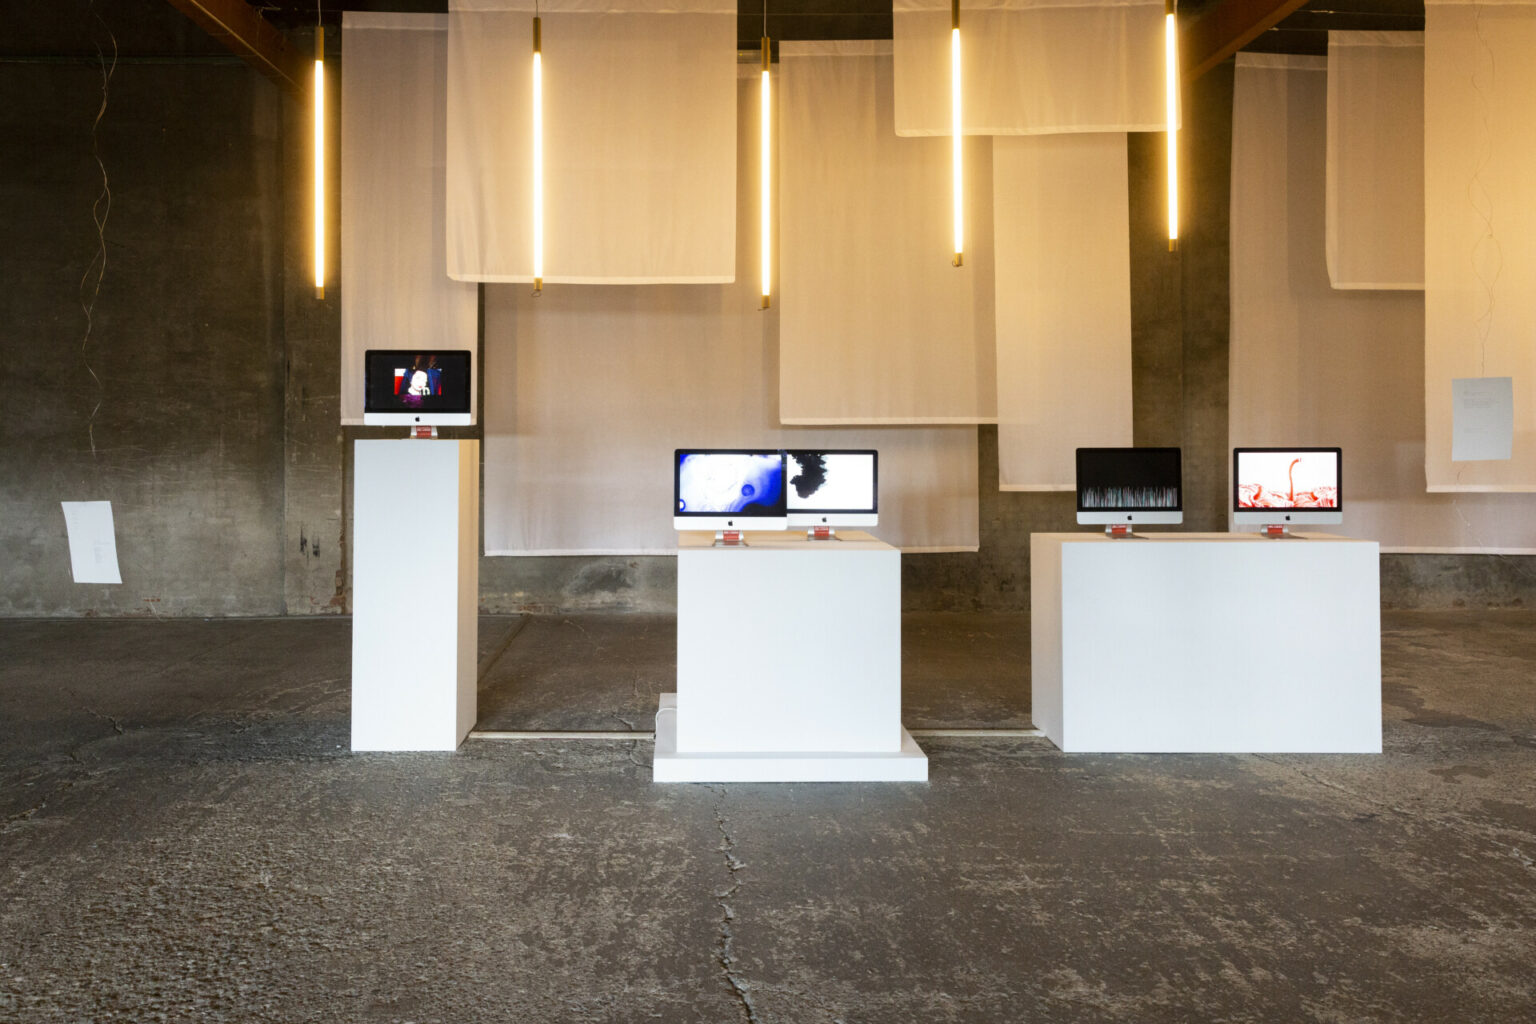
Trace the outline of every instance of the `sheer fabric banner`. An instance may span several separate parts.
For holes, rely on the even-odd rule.
[[[589,554],[674,554],[671,458],[678,447],[871,448],[879,450],[880,537],[909,551],[976,550],[978,543],[978,459],[975,427],[780,428],[777,415],[778,308],[761,312],[755,275],[728,286],[566,287],[533,298],[526,287],[495,285],[486,288],[485,550],[488,555]],[[755,266],[758,75],[752,68],[739,87],[740,117],[737,254],[745,266]]]
[[[1536,499],[1528,495],[1426,494],[1423,474],[1422,361],[1424,296],[1410,291],[1341,291],[1331,288],[1323,258],[1327,74],[1321,58],[1239,54],[1235,85],[1231,209],[1231,336],[1229,436],[1232,446],[1337,445],[1343,449],[1344,524],[1336,531],[1380,542],[1388,552],[1536,553]]]
[[[1426,473],[1431,491],[1536,491],[1536,408],[1531,387],[1536,379],[1536,160],[1536,28],[1536,6],[1525,4],[1449,4],[1432,0],[1426,6],[1425,61],[1425,251],[1426,341],[1425,355]],[[1514,417],[1513,458],[1499,461],[1451,461],[1453,378],[1513,377]]]
[[[1080,446],[1127,446],[1132,444],[1132,395],[1127,148],[1124,133],[1100,133],[995,139],[993,169],[1000,485],[1002,490],[1075,490],[1075,449]]]
[[[889,42],[782,43],[780,83],[780,229],[782,256],[781,419],[786,424],[995,423],[996,403],[991,200],[991,139],[972,139],[965,142],[967,239],[963,267],[953,267],[951,150],[947,139],[898,139],[891,131],[892,60]]]
[[[717,2],[555,0],[541,4],[544,150],[544,282],[549,283],[716,283],[734,280],[736,6]],[[451,0],[448,99],[448,274],[459,280],[525,282],[533,280],[532,0]]]
[[[445,169],[444,107],[446,91],[447,16],[427,14],[344,13],[341,95],[341,423],[362,423],[364,352],[369,348],[476,348],[479,300],[476,285],[452,281],[445,273]]]
[[[1163,131],[1166,127],[1165,99],[1164,8],[1162,0],[965,0],[961,11],[963,120],[967,134],[1002,135],[1071,132]],[[950,135],[951,6],[948,0],[893,0],[894,112],[896,131],[903,136]]]
[[[1424,285],[1424,34],[1411,32],[1330,32],[1328,49],[1326,247],[1328,272],[1333,287],[1343,289],[1422,289]]]

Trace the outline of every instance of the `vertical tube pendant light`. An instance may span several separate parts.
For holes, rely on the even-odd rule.
[[[317,298],[323,299],[326,274],[325,149],[324,44],[324,29],[316,26],[316,54],[314,62],[313,101],[313,224],[314,280]]]
[[[760,104],[760,212],[761,308],[765,310],[770,307],[771,285],[771,171],[772,164],[771,137],[770,39],[767,33],[767,4],[765,0],[763,10],[763,23]]]
[[[541,33],[541,18],[537,15],[537,7],[533,22],[532,90],[533,174],[533,257],[534,295],[540,295],[542,290],[544,237],[543,166],[543,123],[542,100]]]
[[[952,118],[952,157],[954,245],[953,266],[960,267],[963,263],[963,205],[963,170],[962,149],[963,139],[961,71],[961,49],[959,19],[960,9],[958,0],[952,0],[951,64]]]
[[[1179,88],[1180,79],[1175,0],[1165,0],[1165,34],[1167,149],[1168,250],[1172,252],[1178,250],[1179,222],[1178,146]]]

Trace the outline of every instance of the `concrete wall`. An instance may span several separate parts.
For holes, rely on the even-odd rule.
[[[379,432],[339,428],[339,280],[319,299],[309,278],[308,110],[226,53],[161,0],[0,2],[0,156],[8,172],[0,182],[0,353],[8,372],[0,462],[0,616],[337,614],[349,608],[350,440]],[[1201,78],[1186,96],[1184,236],[1178,253],[1168,253],[1164,231],[1162,138],[1133,134],[1129,145],[1135,438],[1139,444],[1179,444],[1185,452],[1186,529],[1224,529],[1227,448],[1228,214],[1232,71],[1230,64]],[[1074,528],[1071,495],[997,491],[996,429],[979,430],[980,552],[904,558],[903,601],[909,609],[1024,610],[1029,606],[1028,534]],[[486,611],[671,610],[675,597],[675,562],[663,557],[483,558],[481,598]],[[1511,606],[1536,602],[1536,559],[1487,556],[1388,556],[1383,559],[1383,603],[1399,607]],[[60,500],[113,500],[125,583],[118,588],[71,583]],[[105,230],[108,259],[87,340],[80,285],[99,249],[91,212],[102,183],[92,152],[92,127],[103,98],[97,44],[110,54],[112,33],[123,51],[95,137],[113,192]]]
[[[103,76],[94,47],[112,54],[109,30],[81,4],[44,5],[61,23],[30,26],[66,42],[63,59],[0,62],[0,293],[0,365],[4,365],[3,442],[0,446],[0,614],[214,615],[282,612],[283,338],[279,276],[283,247],[282,114],[275,90],[235,62],[172,64],[122,57],[111,78],[103,114]],[[71,580],[60,500],[112,500],[125,586],[77,586]],[[103,270],[93,210],[104,223],[106,261]],[[124,38],[143,38],[146,27],[129,22]],[[0,36],[25,42],[38,36],[6,30]],[[109,203],[92,146],[106,169]],[[21,18],[13,3],[7,7],[8,27]]]

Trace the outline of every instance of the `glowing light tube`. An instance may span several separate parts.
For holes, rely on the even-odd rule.
[[[532,96],[533,154],[533,255],[534,294],[539,294],[542,289],[544,240],[543,163],[542,71],[541,64],[541,19],[535,16],[533,23]]]
[[[325,231],[326,223],[325,196],[325,100],[324,95],[323,28],[316,28],[316,58],[314,62],[313,113],[313,155],[314,170],[313,193],[313,238],[315,287],[318,298],[323,298],[326,273]]]
[[[963,209],[963,169],[962,148],[963,144],[961,66],[961,47],[959,23],[959,0],[952,0],[951,64],[952,112],[952,154],[954,246],[953,266],[960,267],[963,262],[964,214]]]
[[[1179,224],[1178,141],[1179,72],[1176,19],[1173,0],[1165,0],[1165,33],[1167,152],[1167,192],[1169,252],[1178,249]]]
[[[770,73],[770,40],[765,35],[762,39],[762,49],[760,135],[760,181],[761,185],[760,210],[761,308],[766,309],[770,307],[771,285],[771,98]]]

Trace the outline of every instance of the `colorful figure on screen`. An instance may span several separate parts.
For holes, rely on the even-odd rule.
[[[395,373],[395,391],[403,405],[411,407],[420,407],[424,398],[442,395],[441,367],[436,366],[436,356],[416,356],[410,368],[396,368]]]

